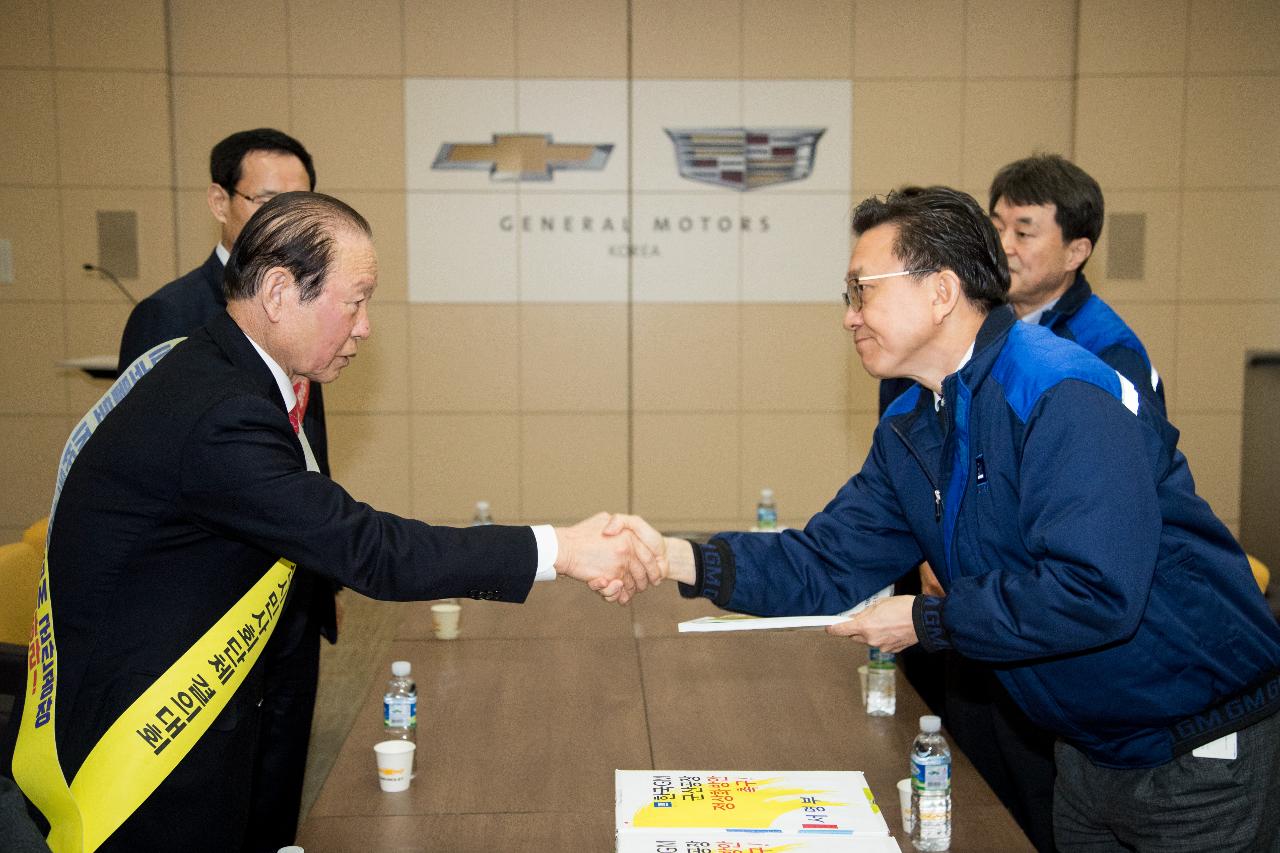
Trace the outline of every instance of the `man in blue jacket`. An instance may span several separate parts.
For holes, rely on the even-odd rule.
[[[950,649],[994,666],[1002,685],[1032,720],[1056,734],[1055,837],[1060,850],[1271,850],[1280,829],[1280,631],[1253,583],[1245,554],[1195,490],[1175,429],[1134,385],[1091,353],[1041,327],[1018,322],[1006,302],[1010,276],[996,230],[976,202],[962,192],[911,188],[860,203],[852,221],[856,240],[847,279],[845,324],[866,370],[876,377],[909,376],[919,384],[892,404],[878,426],[865,465],[803,529],[774,534],[723,533],[700,545],[659,536],[635,517],[618,517],[612,526],[638,528],[648,542],[661,545],[684,595],[706,597],[726,609],[764,615],[839,613],[928,559],[947,595],[894,596],[829,630],[895,652],[918,642],[930,650]]]

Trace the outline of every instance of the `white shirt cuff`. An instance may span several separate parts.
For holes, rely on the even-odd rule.
[[[538,562],[534,579],[536,582],[556,580],[555,563],[558,557],[558,540],[552,525],[533,525],[531,529],[535,537],[538,554]]]

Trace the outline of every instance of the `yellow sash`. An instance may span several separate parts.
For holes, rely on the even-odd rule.
[[[195,745],[241,685],[273,631],[290,586],[294,564],[282,558],[119,717],[94,746],[69,786],[59,763],[54,735],[57,675],[57,658],[46,538],[46,558],[40,576],[28,658],[29,682],[13,764],[14,779],[50,822],[49,846],[56,853],[92,853],[144,802]],[[132,364],[72,432],[61,457],[49,525],[51,535],[59,494],[72,463],[94,430],[137,381],[183,338],[154,347]]]

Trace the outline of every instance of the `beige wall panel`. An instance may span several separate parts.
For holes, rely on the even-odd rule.
[[[1022,0],[1013,4],[1007,0],[969,0],[967,7],[965,70],[969,77],[1007,76],[1030,77],[1061,77],[1073,74],[1077,0]]]
[[[471,519],[475,501],[489,500],[497,521],[510,524],[519,521],[520,479],[520,423],[517,415],[414,415],[412,421],[412,487],[414,516],[430,523],[463,523]]]
[[[163,70],[166,65],[165,13],[163,0],[56,0],[52,5],[53,41],[55,61],[59,67]]]
[[[167,80],[163,73],[60,71],[56,77],[61,182],[67,185],[146,187],[168,187],[172,184]]]
[[[695,4],[674,0],[634,0],[632,8],[633,68],[637,79],[737,79],[742,72],[742,29],[743,7],[741,0],[704,0]]]
[[[107,356],[114,357],[118,355],[121,336],[132,306],[121,300],[113,302],[68,304],[66,310],[65,357]],[[110,389],[110,380],[92,378],[80,371],[65,371],[67,390],[67,414],[78,420]]]
[[[972,81],[967,84],[963,182],[968,185],[988,187],[997,170],[1009,162],[1028,156],[1037,151],[1057,153],[1070,157],[1072,140],[1073,91],[1071,81]],[[985,193],[978,198],[985,205]]]
[[[851,338],[841,325],[843,309],[836,298],[830,305],[746,304],[742,305],[742,407],[749,411],[805,410],[813,411],[841,411],[845,409],[850,365]],[[831,276],[833,294],[839,294],[840,269],[834,269]]]
[[[411,398],[413,411],[482,411],[515,412],[518,408],[519,367],[518,308],[515,304],[463,305],[409,305],[410,331]]]
[[[55,481],[58,459],[71,427],[66,416],[0,416],[0,435],[4,436],[7,451],[0,455],[0,480],[12,487],[0,489],[0,524],[24,529],[35,521],[48,515]]]
[[[61,241],[58,191],[54,189],[33,189],[10,187],[0,189],[0,239],[10,240],[12,250],[13,283],[0,285],[0,302],[16,300],[59,300],[63,299],[62,266],[60,254]]]
[[[284,74],[288,71],[286,0],[223,0],[215,4],[202,0],[170,0],[173,70],[177,73]]]
[[[735,304],[702,305],[635,304],[632,315],[633,329],[632,402],[636,411],[735,411],[740,407],[739,388],[741,332],[739,322],[739,306]]]
[[[174,278],[172,193],[161,189],[136,190],[128,189],[65,189],[61,192],[64,286],[67,300],[98,302],[124,298],[109,280],[82,269],[82,263],[98,263],[97,211],[135,211],[137,215],[138,254],[139,274],[136,279],[121,279],[120,283],[138,300]]]
[[[1179,447],[1187,457],[1196,485],[1196,492],[1208,502],[1215,514],[1232,525],[1237,524],[1240,514],[1240,482],[1242,418],[1239,412],[1221,414],[1211,413],[1182,414],[1176,423],[1181,433]]]
[[[625,305],[609,304],[522,304],[520,310],[520,368],[521,406],[526,411],[624,411],[627,407],[627,310]]]
[[[236,132],[263,127],[273,127],[287,132],[289,121],[289,93],[287,80],[280,77],[190,76],[174,77],[175,154],[179,187],[205,190],[210,184],[209,158],[211,150],[219,141]]]
[[[1186,57],[1187,11],[1185,2],[1171,2],[1167,0],[1130,0],[1120,3],[1109,0],[1080,0],[1079,73],[1084,74],[1177,74],[1183,71]]]
[[[407,299],[407,282],[405,196],[399,192],[374,192],[344,191],[339,194],[341,199],[351,205],[367,219],[373,231],[373,238],[378,257],[378,286],[375,297],[376,303],[400,303]]]
[[[1244,300],[1280,298],[1280,291],[1272,271],[1280,268],[1280,242],[1275,238],[1280,232],[1280,190],[1227,191],[1191,191],[1184,194],[1181,240],[1182,295],[1188,299]]]
[[[515,0],[405,0],[403,12],[404,75],[412,77],[510,78],[516,75],[516,25]]]
[[[407,0],[404,5],[404,64],[406,76],[509,78],[515,76],[515,0]]]
[[[851,350],[850,355],[848,402],[847,407],[852,412],[876,414],[878,410],[879,390],[879,380],[867,373],[850,343]]]
[[[17,303],[6,305],[0,313],[0,340],[22,344],[7,348],[4,370],[0,372],[0,413],[63,415],[66,409],[66,371],[55,364],[64,357],[64,323],[62,305],[47,303]],[[6,455],[21,446],[6,441]]]
[[[1280,186],[1280,76],[1258,78],[1240,77],[1190,78],[1187,84],[1186,159],[1185,182],[1188,187],[1263,186]]]
[[[403,516],[412,516],[410,416],[405,414],[353,415],[326,412],[326,420],[331,470],[334,479],[356,499],[368,503],[377,509]]]
[[[1085,269],[1090,283],[1105,299],[1120,298],[1131,302],[1136,300],[1167,301],[1177,299],[1180,243],[1179,233],[1181,216],[1182,195],[1176,191],[1148,192],[1110,191],[1103,185],[1107,217],[1121,213],[1140,213],[1146,216],[1143,279],[1108,280],[1106,276],[1109,247],[1106,223],[1099,242]]]
[[[848,446],[849,476],[856,474],[862,467],[871,448],[875,430],[879,422],[879,417],[874,412],[851,414],[848,420]]]
[[[1175,401],[1178,406],[1178,423],[1190,413],[1238,413],[1242,411],[1244,369],[1248,351],[1280,351],[1280,301],[1268,303],[1224,303],[1209,301],[1194,303],[1183,301],[1179,308]],[[1240,436],[1233,439],[1238,446]]]
[[[401,80],[322,78],[293,78],[291,85],[293,135],[302,140],[312,155],[324,190],[338,194],[347,189],[404,190],[403,84]]]
[[[357,357],[342,373],[341,377],[326,389],[326,410],[349,413],[404,412],[409,410],[408,350],[408,315],[402,304],[379,305],[376,299],[370,304],[369,313],[372,332],[369,340],[360,344]]]
[[[0,45],[0,65],[7,66],[36,67],[51,65],[53,60],[50,10],[48,0],[0,0],[0,20],[4,20],[6,37]]]
[[[561,523],[576,521],[601,510],[615,512],[624,511],[627,504],[627,479],[628,457],[626,416],[620,414],[525,414],[521,419],[521,455],[519,473],[521,488],[521,515],[527,521]]]
[[[624,78],[627,73],[627,8],[624,0],[516,0],[516,66],[519,77],[576,78]]]
[[[1178,382],[1175,372],[1177,347],[1178,327],[1177,321],[1178,309],[1174,303],[1158,304],[1127,301],[1123,299],[1107,297],[1107,302],[1130,327],[1142,342],[1154,367],[1159,374],[1165,387],[1167,404],[1171,388]]]
[[[935,82],[854,82],[854,98],[852,170],[853,184],[863,189],[862,195],[855,193],[855,201],[871,193],[882,193],[906,183],[958,185],[961,180],[963,140],[959,131],[964,121],[964,84],[959,81]]]
[[[220,227],[208,208],[206,190],[179,190],[174,195],[177,206],[178,265],[175,277],[202,265],[220,239]],[[168,282],[155,282],[156,288]]]
[[[1192,72],[1224,73],[1245,72],[1280,72],[1280,53],[1276,50],[1280,41],[1280,6],[1273,0],[1190,0],[1190,29],[1195,35],[1195,48],[1188,58],[1188,70]]]
[[[788,526],[802,526],[806,520],[825,506],[851,474],[848,452],[847,418],[841,414],[746,414],[742,421],[742,470],[740,490],[743,503],[742,514],[749,517],[763,487],[773,488],[777,502],[780,521]]]
[[[55,91],[53,75],[47,71],[0,70],[0,81],[6,120],[0,123],[0,184],[53,184],[57,179],[57,125],[55,111]]]
[[[634,512],[648,518],[676,520],[727,519],[744,517],[744,496],[740,494],[739,417],[733,414],[640,414],[634,416],[633,466]],[[751,517],[748,511],[744,523]]]
[[[853,74],[852,51],[853,37],[852,4],[846,0],[793,0],[784,4],[769,0],[743,0],[742,36],[743,76],[752,79],[849,79]]]
[[[1171,78],[1095,78],[1079,80],[1076,121],[1075,160],[1107,190],[1171,188],[1179,185],[1183,106],[1183,79]]]
[[[345,0],[289,0],[287,7],[290,74],[353,75],[399,75],[403,73],[400,0],[366,0],[355,7]]]
[[[892,0],[854,0],[854,73],[856,78],[885,78],[960,77],[963,73],[962,57],[964,26],[964,5],[962,0],[921,0],[908,4]]]

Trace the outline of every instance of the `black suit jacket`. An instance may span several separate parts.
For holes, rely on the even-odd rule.
[[[225,313],[226,303],[223,287],[224,266],[215,249],[201,266],[164,286],[135,306],[123,331],[118,364],[122,371],[149,349],[168,340],[187,335]],[[331,643],[338,639],[333,585],[313,582],[312,578],[301,576],[296,579],[290,606],[299,612],[289,617],[312,621]],[[321,472],[330,475],[322,385],[313,382],[303,425]],[[299,630],[314,630],[307,625]]]
[[[282,556],[371,597],[393,600],[421,600],[457,596],[520,602],[528,595],[537,565],[536,541],[529,527],[436,527],[377,511],[355,500],[328,477],[308,471],[274,377],[230,316],[224,312],[173,350],[131,390],[86,443],[67,477],[52,523],[49,563],[59,663],[55,732],[63,769],[70,780],[106,727]],[[239,850],[249,803],[263,669],[258,665],[210,731],[147,802],[112,837],[104,850]]]

